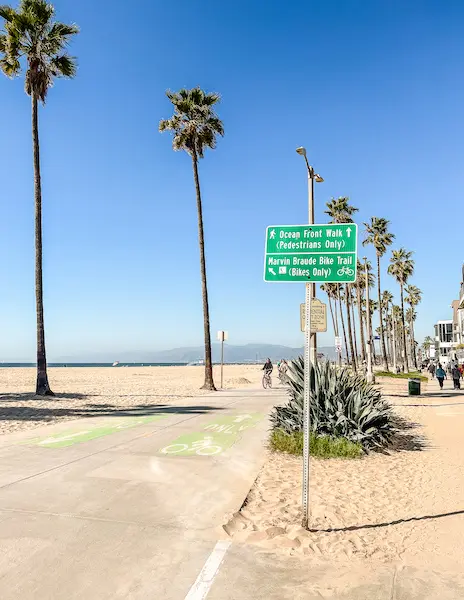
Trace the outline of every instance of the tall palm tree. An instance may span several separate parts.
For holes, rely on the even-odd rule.
[[[422,296],[422,291],[416,286],[412,285],[408,285],[405,289],[406,293],[405,302],[409,304],[411,308],[410,318],[409,322],[411,339],[412,356],[415,368],[417,369],[417,360],[415,348],[414,329],[414,321],[416,318],[417,314],[414,309],[421,302]]]
[[[389,348],[389,351],[387,351],[387,357],[389,353],[391,358],[393,354],[391,343],[391,334],[390,330],[391,320],[391,316],[389,312],[389,308],[393,301],[393,297],[392,293],[387,290],[383,290],[382,295],[381,302],[383,311],[385,316],[385,327],[387,340],[387,344]]]
[[[378,296],[379,308],[380,334],[384,369],[388,371],[388,363],[385,344],[381,299],[380,258],[385,254],[387,247],[391,245],[395,237],[392,233],[388,231],[389,221],[383,218],[371,217],[370,223],[364,223],[366,230],[366,236],[362,245],[372,244],[375,248],[377,261],[377,278]]]
[[[330,223],[349,223],[353,222],[353,214],[359,210],[356,207],[349,205],[349,197],[340,197],[337,199],[333,199],[325,205],[328,207],[324,214],[328,214],[331,219]],[[350,284],[346,284],[344,298],[345,298],[347,319],[348,337],[350,345],[351,357],[351,361],[354,371],[357,367],[356,362],[356,358],[353,340],[353,331],[350,312],[351,310],[351,295]],[[341,324],[344,326],[343,319]],[[340,305],[340,311],[342,310]]]
[[[75,60],[66,53],[66,48],[72,36],[78,33],[77,26],[64,24],[54,20],[54,6],[43,0],[21,0],[17,10],[9,6],[0,6],[0,17],[3,18],[5,31],[0,33],[0,69],[10,78],[20,75],[23,65],[25,69],[25,92],[31,97],[35,214],[35,284],[37,327],[37,370],[36,395],[53,395],[48,382],[46,354],[43,298],[42,253],[42,202],[38,110],[39,101],[44,105],[48,91],[56,77],[72,78],[77,70]]]
[[[169,119],[160,121],[159,131],[173,131],[173,150],[178,151],[183,150],[191,156],[196,192],[201,275],[204,325],[205,362],[205,382],[201,389],[215,390],[213,378],[210,325],[204,235],[202,202],[198,170],[198,160],[203,158],[206,148],[215,149],[216,145],[217,135],[224,135],[223,124],[214,111],[214,106],[221,100],[217,93],[207,93],[198,87],[189,90],[183,89],[174,93],[169,91],[166,93],[174,108],[174,115]]]
[[[401,315],[402,333],[402,337],[404,353],[404,357],[406,372],[409,372],[409,367],[407,354],[406,335],[405,313],[404,310],[404,286],[406,285],[409,278],[414,273],[414,262],[412,259],[412,252],[402,248],[398,250],[393,250],[388,269],[388,273],[392,275],[400,285]]]

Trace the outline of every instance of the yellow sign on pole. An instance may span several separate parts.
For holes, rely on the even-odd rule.
[[[311,302],[311,333],[321,333],[327,331],[327,305],[316,298],[313,298]],[[303,302],[300,306],[300,328],[303,333],[305,330],[305,305]]]

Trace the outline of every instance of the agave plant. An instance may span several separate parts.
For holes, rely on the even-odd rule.
[[[360,375],[353,374],[347,369],[335,369],[329,362],[310,367],[310,402],[311,430],[318,435],[325,435],[338,438],[342,437],[354,442],[360,442],[365,449],[386,446],[395,430],[392,410],[389,404],[383,400],[380,392]],[[288,433],[303,430],[304,361],[301,357],[289,364],[288,374],[289,400],[285,406],[275,407],[271,416],[272,428],[279,428]]]

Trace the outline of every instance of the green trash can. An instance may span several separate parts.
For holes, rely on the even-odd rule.
[[[412,396],[419,395],[420,395],[421,389],[421,384],[419,379],[409,379],[408,382],[408,395]]]

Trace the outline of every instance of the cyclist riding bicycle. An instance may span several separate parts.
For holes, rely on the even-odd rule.
[[[271,374],[273,370],[273,366],[271,361],[270,358],[268,358],[265,363],[262,370],[264,371],[266,375],[270,375]]]
[[[288,365],[286,360],[284,359],[282,359],[279,364],[278,367],[279,373],[285,375],[288,369]]]

